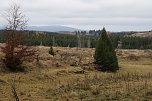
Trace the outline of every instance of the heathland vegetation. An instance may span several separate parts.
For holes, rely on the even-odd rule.
[[[11,6],[10,10],[6,19],[8,21],[8,25],[5,29],[0,31],[0,97],[0,101],[8,101],[12,100],[17,101],[113,101],[135,101],[133,100],[142,101],[152,101],[152,42],[152,37],[139,37],[135,36],[134,32],[111,33],[106,31],[104,27],[103,30],[84,32],[86,31],[79,31],[75,32],[75,35],[61,34],[57,33],[29,31],[25,30],[27,25],[27,21],[24,14],[20,10],[20,6],[16,5]]]

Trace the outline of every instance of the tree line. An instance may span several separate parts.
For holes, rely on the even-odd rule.
[[[25,39],[24,37],[24,42],[34,46],[42,45],[45,46],[52,46],[69,47],[73,47],[90,48],[95,48],[96,46],[96,41],[99,37],[97,33],[98,32],[93,32],[97,34],[87,34],[83,32],[76,32],[76,34],[74,35],[65,34],[61,34],[54,32],[41,32],[31,31],[27,31],[24,33]],[[131,32],[127,32],[123,33],[110,33],[109,35],[115,49],[118,45],[118,41],[121,41],[122,43],[122,49],[152,49],[152,37],[140,37],[126,36],[131,34]],[[6,36],[6,34],[1,29],[0,34],[0,41],[1,43],[5,42]],[[92,31],[89,32],[93,33]]]

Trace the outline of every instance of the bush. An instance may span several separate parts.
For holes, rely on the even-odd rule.
[[[22,69],[21,65],[27,56],[28,57],[35,57],[37,50],[36,50],[33,48],[29,46],[25,45],[21,45],[22,36],[22,32],[18,31],[17,32],[12,30],[10,31],[5,31],[9,34],[8,35],[5,46],[1,47],[0,47],[2,52],[5,54],[4,58],[2,60],[6,67],[12,71],[23,71],[23,67]]]
[[[54,56],[55,54],[52,46],[51,45],[49,52],[49,54]]]

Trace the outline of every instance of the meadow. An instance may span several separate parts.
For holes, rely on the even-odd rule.
[[[28,59],[23,63],[23,67],[26,68],[26,72],[19,72],[15,73],[9,72],[4,70],[2,62],[0,62],[1,66],[0,67],[0,101],[15,101],[14,92],[11,86],[15,87],[16,92],[18,97],[19,97],[20,101],[151,101],[152,99],[152,50],[126,50],[120,49],[116,50],[118,58],[120,69],[117,73],[109,73],[105,72],[97,71],[93,62],[94,49],[88,48],[74,48],[54,47],[55,56],[51,56],[48,51],[49,51],[49,47],[37,46],[38,52],[38,59],[34,60]],[[0,57],[2,58],[4,54],[0,53]]]

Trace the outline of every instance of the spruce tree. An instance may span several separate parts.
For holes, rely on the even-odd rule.
[[[97,64],[98,67],[97,68],[98,70],[110,72],[115,72],[119,69],[118,65],[118,61],[117,58],[116,53],[112,45],[110,38],[109,38],[105,29],[104,27],[102,31],[100,31],[100,34],[96,47],[94,59],[94,63]]]
[[[50,47],[49,54],[54,56],[55,55],[52,45]]]

